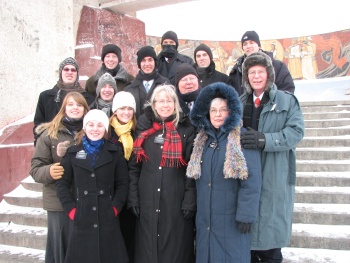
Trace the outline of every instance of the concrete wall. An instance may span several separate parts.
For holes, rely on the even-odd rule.
[[[98,1],[70,0],[53,0],[49,1],[41,0],[1,0],[0,17],[0,40],[1,38],[0,51],[1,56],[0,63],[0,128],[34,112],[36,105],[39,93],[44,90],[51,88],[58,81],[58,67],[60,62],[65,58],[69,56],[74,56],[75,52],[76,33],[79,22],[80,14],[83,5],[88,4],[98,6]]]

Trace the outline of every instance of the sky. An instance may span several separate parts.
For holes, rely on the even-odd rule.
[[[205,40],[239,41],[244,33],[249,30],[255,30],[259,35],[261,40],[278,39],[288,38],[326,33],[338,31],[350,28],[349,9],[349,3],[343,0],[321,1],[295,0],[291,1],[271,0],[264,1],[256,0],[245,1],[225,0],[199,0],[178,4],[170,5],[162,7],[145,10],[137,12],[137,18],[145,22],[146,30],[146,35],[157,36],[162,36],[166,31],[171,30],[175,31],[180,39]]]

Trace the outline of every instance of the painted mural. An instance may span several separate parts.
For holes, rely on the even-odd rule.
[[[265,51],[269,51],[273,53],[273,57],[284,62],[290,71],[293,79],[319,79],[346,76],[350,76],[350,29],[339,31],[320,35],[304,36],[288,39],[283,39],[261,40],[261,48]],[[199,44],[203,43],[207,45],[211,48],[213,55],[213,59],[216,65],[216,69],[228,75],[239,57],[243,55],[242,47],[240,41],[220,41],[198,40],[185,40],[181,39],[179,42],[178,52],[193,58],[194,50]],[[154,47],[158,54],[161,50],[161,44],[160,46],[161,37],[151,36],[146,36],[146,43]]]

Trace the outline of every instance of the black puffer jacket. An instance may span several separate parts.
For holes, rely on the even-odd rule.
[[[262,52],[268,55],[272,59],[272,63],[275,73],[275,83],[279,91],[280,90],[288,91],[294,94],[295,86],[292,77],[287,67],[283,62],[279,60],[273,59],[271,52],[260,50]],[[230,73],[229,76],[231,80],[231,85],[235,88],[239,95],[244,94],[244,89],[242,86],[242,67],[244,60],[246,56],[241,56],[237,61],[237,62]]]
[[[206,68],[204,73],[202,74],[201,75],[199,70],[198,72],[198,66],[196,63],[194,66],[199,76],[200,86],[203,88],[210,84],[217,82],[223,82],[229,85],[233,85],[231,83],[231,79],[227,75],[216,70],[215,69],[215,64],[212,60],[210,64],[207,68]]]

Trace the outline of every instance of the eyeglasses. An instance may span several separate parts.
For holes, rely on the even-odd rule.
[[[267,72],[262,70],[254,71],[255,70],[251,71],[248,71],[248,75],[251,77],[254,77],[256,75],[260,76],[266,74],[267,74]]]
[[[229,110],[227,108],[223,108],[217,109],[212,108],[211,110],[210,108],[210,114],[212,115],[216,115],[219,111],[220,115],[226,114]]]
[[[155,102],[161,104],[159,105],[172,104],[174,103],[174,100],[156,100]]]
[[[183,78],[179,81],[183,83],[192,82],[192,83],[196,81],[198,79],[195,77],[190,77],[186,78]]]
[[[68,72],[70,71],[74,73],[75,72],[76,72],[78,71],[74,68],[63,68],[63,71]]]

